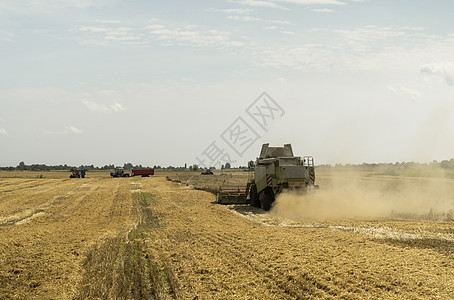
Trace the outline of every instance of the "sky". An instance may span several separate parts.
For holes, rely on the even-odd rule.
[[[223,0],[197,1],[87,0],[0,0],[0,166],[16,166],[22,161],[27,164],[70,165],[121,165],[128,162],[145,166],[181,166],[186,165],[217,166],[229,162],[234,166],[245,165],[259,155],[263,142],[277,147],[291,142],[295,156],[313,155],[315,164],[400,162],[405,161],[431,162],[454,158],[454,3],[450,1],[399,0]]]

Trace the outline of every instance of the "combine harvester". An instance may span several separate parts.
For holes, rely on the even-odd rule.
[[[217,198],[217,202],[223,204],[249,204],[255,207],[259,207],[266,211],[270,210],[272,204],[275,200],[276,195],[285,190],[305,191],[318,188],[315,184],[315,176],[314,161],[312,156],[297,157],[293,155],[291,144],[287,144],[282,147],[269,147],[269,144],[263,144],[260,155],[255,162],[249,161],[249,179],[246,186],[220,186]]]

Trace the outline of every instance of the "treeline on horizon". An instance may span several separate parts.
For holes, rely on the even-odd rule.
[[[383,163],[373,163],[351,164],[338,164],[332,165],[328,164],[318,165],[315,167],[320,168],[383,168],[406,169],[425,167],[447,169],[454,169],[454,157],[449,160],[444,160],[439,162],[435,160],[429,163],[409,162]],[[89,171],[92,170],[111,170],[116,168],[114,164],[106,165],[101,167],[92,165],[68,166],[67,164],[50,166],[43,164],[35,164],[27,165],[23,162],[20,162],[18,166],[0,167],[0,170],[7,171],[71,171],[77,168]],[[188,167],[185,163],[185,166],[178,167],[172,166],[167,166],[167,167],[156,165],[152,167],[157,170],[161,169],[166,170],[194,170],[205,169],[194,165]],[[123,168],[127,170],[133,169],[150,168],[150,166],[134,165],[131,163],[124,163]],[[224,164],[220,169],[247,169],[247,167],[239,166],[241,167],[231,167],[228,162],[224,168]],[[216,167],[210,167],[210,169],[216,169]]]
[[[100,167],[92,165],[68,166],[67,164],[61,165],[56,165],[50,166],[43,164],[35,164],[27,165],[23,162],[20,162],[18,166],[14,167],[10,166],[8,167],[0,167],[0,170],[7,171],[73,171],[74,169],[78,169],[90,171],[97,170],[112,170],[121,166],[116,166],[112,164]],[[197,171],[200,169],[204,169],[195,164],[188,167],[186,163],[185,166],[177,167],[171,166],[163,167],[159,165],[154,165],[153,169],[157,170],[161,169],[166,170],[191,170]],[[151,168],[150,166],[134,165],[131,163],[124,163],[122,167],[126,170],[139,169],[147,168]],[[222,165],[221,169],[230,169],[230,163],[226,163],[226,166]],[[237,167],[240,169],[247,169],[247,167]],[[209,167],[209,169],[216,169],[216,167]]]
[[[56,165],[50,166],[43,164],[35,164],[27,165],[23,162],[20,162],[18,166],[14,167],[11,166],[7,167],[0,167],[0,170],[13,171],[71,171],[75,169],[88,170],[86,171],[95,170],[111,170],[116,168],[116,166],[112,164],[111,165],[107,165],[100,167],[92,165],[68,166],[67,164],[61,165]],[[124,163],[123,168],[126,169],[133,169],[150,168],[149,166],[135,165],[131,163]]]
[[[435,160],[429,163],[411,162],[406,162],[384,163],[373,163],[351,164],[340,164],[340,163],[333,165],[328,164],[318,165],[317,168],[348,168],[352,167],[357,168],[385,168],[394,167],[402,169],[416,168],[423,167],[437,168],[446,169],[454,169],[454,157],[449,160],[443,160],[439,162]]]

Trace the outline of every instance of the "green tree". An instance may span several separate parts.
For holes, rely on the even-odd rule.
[[[133,169],[133,164],[131,163],[124,163],[123,169],[124,167],[125,171],[127,169]]]
[[[25,170],[26,166],[24,162],[22,162],[24,161],[20,162],[17,168],[20,170]]]

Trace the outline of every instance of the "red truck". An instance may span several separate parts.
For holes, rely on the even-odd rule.
[[[151,175],[154,175],[154,169],[152,168],[149,168],[145,169],[133,169],[132,172],[132,176],[139,176],[139,175],[143,177],[147,177]]]

